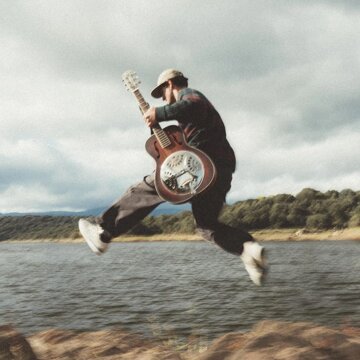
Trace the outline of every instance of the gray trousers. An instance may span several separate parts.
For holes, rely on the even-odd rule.
[[[241,254],[243,250],[243,243],[246,241],[253,241],[252,235],[240,229],[229,226],[218,221],[219,214],[225,202],[225,197],[231,186],[232,176],[232,170],[226,167],[218,168],[218,177],[213,187],[207,191],[195,197],[191,201],[192,210],[195,221],[197,233],[205,240],[215,243],[227,252],[237,255]],[[97,219],[97,222],[114,237],[118,236],[126,232],[145,217],[160,204],[164,202],[157,193],[154,184],[154,174],[147,176],[139,183],[129,188],[122,197],[118,200]]]

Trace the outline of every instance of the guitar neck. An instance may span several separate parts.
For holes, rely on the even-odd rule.
[[[165,131],[161,128],[159,124],[157,124],[152,127],[153,131],[162,148],[165,148],[171,145],[171,141]],[[136,89],[133,93],[139,105],[141,112],[144,114],[150,107],[149,105],[144,98],[139,89]]]
[[[138,89],[133,92],[133,93],[139,105],[140,109],[143,114],[148,110],[150,106],[149,105],[144,98],[139,89]]]

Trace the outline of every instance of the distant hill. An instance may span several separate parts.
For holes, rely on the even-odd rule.
[[[94,208],[96,209],[91,209],[75,212],[77,211],[55,211],[33,212],[16,212],[4,213],[0,213],[1,216],[11,216],[15,217],[30,216],[95,216],[101,213],[106,208]]]
[[[312,230],[342,229],[360,226],[360,191],[356,192],[350,189],[339,191],[330,190],[324,193],[310,188],[305,188],[295,196],[288,194],[281,194],[242,201],[224,207],[221,216],[222,221],[236,228],[251,230],[270,229],[304,229]],[[75,238],[79,237],[77,224],[80,217],[97,215],[104,209],[98,208],[80,212],[52,212],[40,215],[28,214],[9,216],[0,216],[0,241],[12,239],[42,239]],[[189,210],[189,205],[182,205],[176,206],[163,203],[159,208],[133,227],[127,234],[135,235],[178,234],[193,234],[195,230],[195,225],[193,216]],[[53,215],[61,213],[62,215]]]
[[[174,205],[167,203],[163,203],[165,204],[162,204],[153,211],[150,215],[154,216],[167,215],[171,215],[179,213],[184,211],[188,211],[191,210],[191,204]]]
[[[81,211],[54,211],[32,212],[20,212],[0,213],[0,216],[12,216],[16,217],[29,216],[71,216],[80,217],[97,216],[103,212],[108,208],[106,207],[100,207],[98,208],[89,209]],[[176,214],[183,211],[190,210],[190,204],[174,205],[167,203],[162,204],[151,213],[152,216],[169,215]]]

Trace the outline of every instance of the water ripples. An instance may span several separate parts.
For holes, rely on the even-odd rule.
[[[360,315],[359,242],[322,242],[266,243],[270,259],[271,267],[266,286],[259,288],[251,284],[239,259],[205,243],[183,242],[113,244],[109,252],[101,257],[93,256],[85,244],[0,244],[0,309],[1,323],[12,323],[27,334],[53,327],[78,330],[92,330],[110,327],[119,327],[147,334],[167,337],[171,332],[183,338],[196,334],[210,339],[230,331],[246,331],[256,322],[266,319],[293,321],[310,321],[335,327],[345,323],[360,327]]]

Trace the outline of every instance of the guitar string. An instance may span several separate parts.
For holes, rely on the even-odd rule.
[[[154,127],[153,129],[154,133],[158,140],[162,148],[165,148],[171,145],[171,141],[165,131],[159,126],[160,127]],[[139,89],[137,89],[133,92],[140,106],[142,112],[144,113],[148,110],[149,106],[150,105],[146,102]]]

